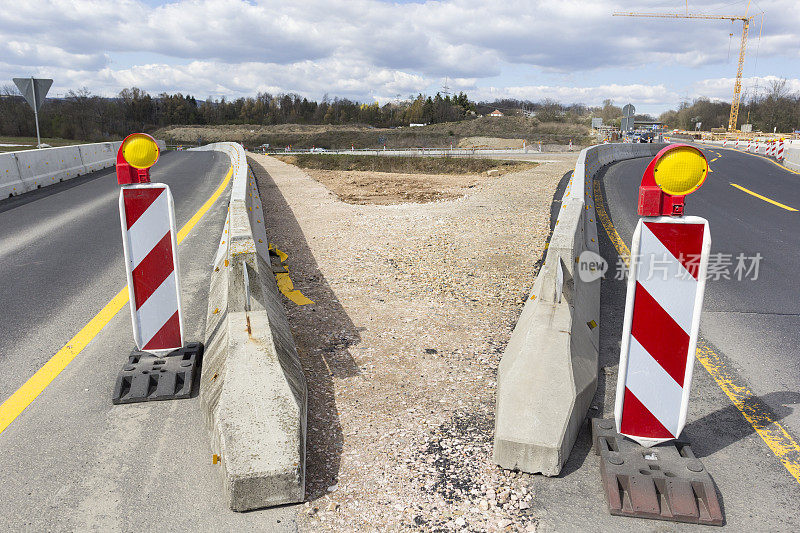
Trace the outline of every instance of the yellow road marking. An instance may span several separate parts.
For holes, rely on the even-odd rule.
[[[198,223],[219,197],[224,191],[232,176],[233,171],[233,167],[231,167],[222,182],[212,195],[198,210],[190,219],[179,231],[177,237],[177,242],[180,244],[197,223]]]
[[[744,385],[740,383],[717,352],[704,341],[699,340],[696,352],[696,357],[717,384],[794,478],[800,484],[800,446],[779,422],[773,420],[762,402]],[[594,200],[599,218],[609,238],[620,256],[629,267],[630,251],[616,230],[605,208],[603,195],[599,185],[599,180],[594,180]]]
[[[111,320],[129,301],[127,284],[76,334],[49,360],[30,378],[6,400],[0,406],[0,434],[21,414]],[[220,196],[231,179],[233,169],[232,166],[222,182],[212,195],[186,224],[182,227],[177,236],[177,243],[182,242],[191,230]]]
[[[714,162],[720,158],[718,157],[715,158],[710,161],[710,163]]]
[[[768,198],[752,191],[735,183],[731,183],[730,185],[744,192],[767,202],[787,210],[790,211],[799,211],[796,209]]]
[[[725,150],[730,150],[745,154],[747,155],[756,156],[765,160],[793,174],[800,175],[800,172],[791,169],[764,155],[744,151],[744,150],[733,148],[722,148]]]
[[[731,374],[718,354],[706,342],[700,341],[696,352],[697,358],[723,391],[742,414],[794,478],[800,483],[800,445],[793,439],[779,422],[772,420],[760,401],[752,401],[757,397],[745,386],[736,382],[736,378]]]

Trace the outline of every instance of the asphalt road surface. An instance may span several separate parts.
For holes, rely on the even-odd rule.
[[[295,530],[294,509],[287,507],[245,514],[231,512],[223,501],[220,468],[211,464],[210,440],[199,407],[199,398],[113,406],[110,399],[116,376],[133,346],[129,309],[127,303],[88,345],[0,435],[0,531],[157,531]],[[113,168],[0,202],[0,402],[7,400],[126,285],[117,199],[119,190]],[[179,246],[186,340],[203,341],[211,265],[223,227],[229,187]],[[213,152],[168,152],[152,169],[151,180],[169,184],[174,197],[178,230],[208,201],[231,167],[227,156]]]
[[[800,177],[758,157],[729,151],[704,148],[713,171],[701,189],[687,198],[686,213],[709,219],[713,253],[763,255],[757,280],[710,280],[707,284],[701,337],[715,349],[727,371],[756,397],[746,407],[757,411],[761,406],[769,418],[783,425],[796,443],[800,438],[800,381],[798,377],[798,316],[800,287],[793,279],[798,266],[800,212],[789,211],[730,186],[731,182],[800,210]],[[800,529],[800,485],[702,365],[696,362],[687,422],[684,435],[715,481],[726,523],[726,531],[795,531]],[[610,516],[601,487],[599,461],[591,450],[591,433],[584,425],[562,474],[555,478],[533,477],[533,514],[539,517],[539,532],[584,530],[601,531],[715,531],[714,527]],[[626,284],[616,277],[617,252],[601,223],[597,222],[601,254],[611,265],[601,285],[600,374],[590,417],[613,417]],[[638,218],[636,212],[638,188],[649,157],[619,162],[600,170],[596,178],[603,188],[608,212],[616,230],[628,247]],[[786,454],[793,461],[800,459],[799,449]]]

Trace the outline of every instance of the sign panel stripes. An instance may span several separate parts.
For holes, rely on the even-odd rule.
[[[149,351],[178,349],[183,345],[180,311],[179,290],[175,252],[176,245],[171,194],[167,186],[162,184],[148,184],[125,187],[121,190],[120,207],[124,231],[123,236],[135,342],[140,349]]]
[[[701,272],[705,272],[708,252],[704,247],[707,226],[704,220],[691,217],[699,223],[686,223],[665,219],[640,221],[635,237],[639,239],[632,272],[627,305],[632,307],[632,311],[626,310],[626,329],[623,333],[623,350],[618,388],[624,392],[616,408],[619,431],[647,445],[678,437],[685,423],[688,394],[704,283],[700,283]]]

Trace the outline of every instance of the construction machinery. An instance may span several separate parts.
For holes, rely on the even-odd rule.
[[[750,2],[748,2],[748,6],[744,16],[728,16],[697,14],[683,13],[650,13],[628,12],[614,12],[613,16],[641,17],[656,18],[672,18],[676,19],[680,18],[693,19],[711,19],[737,21],[742,21],[743,25],[740,48],[737,73],[735,81],[733,97],[730,113],[728,131],[731,132],[737,131],[738,115],[742,89],[742,78],[746,47],[749,29],[750,24],[754,17],[748,16]]]

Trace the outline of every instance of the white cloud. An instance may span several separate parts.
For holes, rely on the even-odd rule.
[[[419,92],[449,76],[454,87],[478,91],[478,96],[491,94],[548,95],[556,98],[588,102],[608,97],[671,105],[676,101],[676,89],[655,70],[653,85],[598,82],[591,82],[609,69],[640,71],[664,66],[690,68],[727,64],[729,43],[735,56],[741,25],[719,20],[678,20],[611,17],[612,11],[670,11],[661,0],[525,1],[446,0],[404,4],[374,0],[252,0],[173,0],[157,8],[136,0],[26,0],[0,12],[0,77],[32,72],[51,75],[60,89],[84,86],[103,94],[114,94],[124,86],[137,85],[151,91],[180,91],[202,96],[255,94],[258,90],[293,91],[318,97],[325,93],[358,98]],[[751,53],[756,45],[760,62],[773,61],[797,69],[800,52],[800,13],[794,0],[761,0],[758,5],[766,11],[761,42],[756,41],[759,21],[751,29]],[[738,14],[745,5],[720,1],[690,2],[690,10],[712,14]],[[523,86],[507,81],[529,70],[563,81],[556,84]],[[569,87],[578,78],[582,87]]]
[[[732,97],[734,82],[734,78],[716,78],[702,80],[694,84],[694,92],[695,96],[703,96],[712,99],[730,101]],[[786,83],[785,90],[791,93],[796,93],[800,94],[800,79],[794,78],[780,78],[776,76],[766,76],[764,77],[748,77],[742,79],[742,84],[743,96],[745,97],[763,93],[770,88],[772,83],[785,79]]]
[[[536,101],[546,98],[550,98],[563,102],[581,103],[592,106],[600,105],[604,99],[610,98],[618,103],[633,101],[644,104],[659,105],[665,105],[676,100],[679,96],[662,85],[650,85],[634,84],[626,85],[611,84],[588,87],[556,86],[539,86],[493,87],[479,88],[469,93],[478,99],[488,101],[501,98],[509,98]]]

